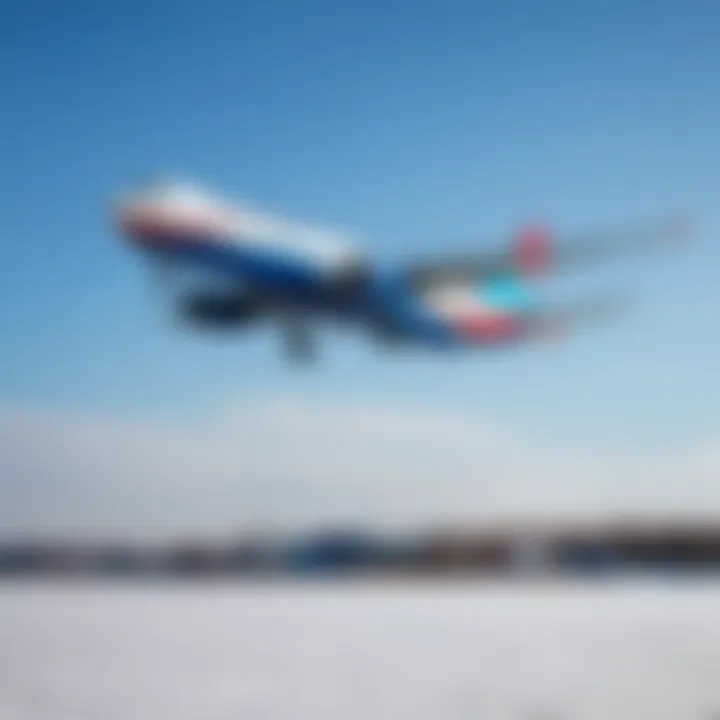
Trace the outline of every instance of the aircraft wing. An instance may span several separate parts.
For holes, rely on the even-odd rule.
[[[675,219],[649,228],[643,228],[633,231],[600,233],[554,238],[548,230],[540,226],[526,228],[517,235],[514,246],[507,250],[460,254],[416,263],[407,269],[407,275],[415,285],[424,286],[447,282],[468,281],[508,274],[518,274],[530,276],[585,266],[612,259],[630,257],[666,247],[686,237],[690,229],[687,222]]]

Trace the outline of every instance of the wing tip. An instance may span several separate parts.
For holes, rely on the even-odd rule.
[[[676,213],[667,220],[665,231],[666,236],[669,241],[680,244],[692,241],[697,237],[698,231],[698,225],[696,219],[689,213],[683,212],[681,213]]]

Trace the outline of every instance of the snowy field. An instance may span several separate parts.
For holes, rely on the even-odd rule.
[[[639,582],[601,586],[524,585],[476,583],[431,585],[334,584],[257,586],[225,585],[208,586],[24,584],[0,586],[0,719],[5,720],[402,720],[505,719],[708,720],[720,718],[720,582],[670,584]]]

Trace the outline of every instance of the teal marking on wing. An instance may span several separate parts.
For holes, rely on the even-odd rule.
[[[515,312],[523,312],[532,310],[535,305],[534,298],[525,286],[513,278],[498,278],[483,284],[479,289],[480,296],[483,300],[499,310]]]

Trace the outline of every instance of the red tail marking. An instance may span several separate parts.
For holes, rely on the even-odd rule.
[[[516,261],[518,269],[524,274],[529,276],[541,274],[547,268],[550,257],[551,235],[548,229],[542,226],[534,225],[521,231],[518,237],[516,248]]]

